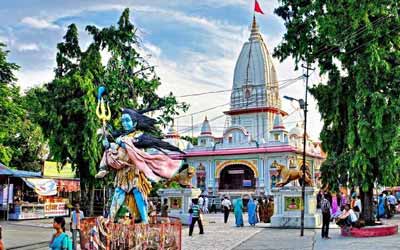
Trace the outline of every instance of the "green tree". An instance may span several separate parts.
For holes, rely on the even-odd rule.
[[[179,104],[173,95],[161,98],[155,93],[160,84],[160,79],[155,75],[154,70],[140,55],[137,49],[139,44],[135,28],[129,19],[129,12],[127,8],[121,16],[117,27],[113,26],[100,29],[94,26],[89,26],[85,29],[93,36],[93,41],[84,52],[80,47],[77,27],[73,24],[69,26],[63,41],[58,44],[56,76],[54,80],[45,86],[45,93],[38,90],[37,93],[42,101],[43,113],[36,116],[40,121],[48,138],[52,157],[56,160],[62,162],[71,161],[78,171],[81,180],[82,202],[91,214],[93,207],[93,188],[96,183],[94,176],[103,150],[97,132],[101,125],[95,114],[96,104],[96,91],[98,86],[106,85],[108,93],[107,98],[110,104],[114,125],[118,124],[121,107],[138,108],[153,108],[163,105],[160,124],[172,120],[171,116],[179,114],[179,110],[188,108],[186,104]],[[111,57],[105,67],[101,62],[101,51],[110,51]],[[44,94],[44,98],[39,96]]]
[[[316,98],[324,125],[320,136],[328,158],[321,167],[322,177],[324,183],[337,190],[340,185],[355,187],[359,187],[363,206],[362,216],[368,224],[374,223],[373,210],[373,189],[376,184],[390,186],[399,182],[399,158],[395,150],[399,148],[400,92],[400,37],[399,0],[369,1],[324,1],[280,0],[281,6],[274,12],[284,20],[287,29],[282,42],[275,50],[275,55],[282,60],[290,56],[294,58],[297,65],[302,62],[318,64],[321,75],[325,75],[328,79],[327,83],[316,85],[310,89],[311,94]]]
[[[3,50],[4,44],[0,43],[0,121],[0,161],[5,164],[14,168],[26,170],[40,171],[41,167],[41,162],[38,157],[44,146],[44,139],[39,126],[30,120],[26,111],[26,105],[25,98],[20,93],[20,89],[15,83],[16,79],[14,75],[14,71],[18,70],[19,66],[13,63],[7,62],[7,55],[9,51]]]
[[[13,84],[16,79],[12,71],[18,70],[19,66],[13,63],[9,63],[7,60],[8,50],[4,50],[6,44],[0,43],[0,121],[1,119],[0,128],[0,161],[7,165],[11,161],[13,153],[12,144],[11,146],[9,142],[10,138],[17,137],[18,129],[21,122],[21,118],[23,111],[18,104],[19,96],[19,88]]]

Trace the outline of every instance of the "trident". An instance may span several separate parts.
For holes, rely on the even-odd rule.
[[[111,113],[110,108],[108,102],[107,105],[107,110],[106,107],[105,102],[103,97],[101,96],[105,91],[105,87],[101,86],[103,87],[99,87],[98,93],[99,91],[98,100],[98,101],[96,109],[96,114],[100,121],[101,120],[102,121],[103,129],[103,136],[105,136],[105,128],[108,120],[109,121],[111,118]]]

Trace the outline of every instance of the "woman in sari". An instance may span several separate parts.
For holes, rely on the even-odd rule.
[[[266,215],[267,210],[266,205],[263,199],[261,198],[259,198],[258,203],[258,208],[259,220],[260,222],[264,222],[266,221],[266,217],[267,213]]]
[[[270,223],[270,220],[274,213],[274,204],[273,197],[269,197],[268,199],[267,210],[267,216],[266,223]]]
[[[341,212],[338,205],[338,198],[337,200],[336,195],[334,195],[332,200],[331,217],[334,218],[338,217],[341,213]]]
[[[383,195],[384,194],[380,194],[378,198],[377,215],[378,220],[383,217],[384,217],[385,213],[385,201]]]
[[[243,203],[242,198],[237,198],[234,203],[234,207],[235,221],[237,227],[243,227]]]
[[[257,206],[253,199],[250,197],[247,207],[248,209],[248,221],[251,226],[255,226],[256,223],[258,223],[257,212]]]

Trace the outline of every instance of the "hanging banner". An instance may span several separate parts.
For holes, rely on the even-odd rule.
[[[31,178],[22,178],[25,182],[30,188],[34,189],[36,193],[42,196],[53,196],[57,194],[57,186],[56,182],[52,179]]]

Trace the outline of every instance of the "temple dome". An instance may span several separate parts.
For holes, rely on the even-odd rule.
[[[173,123],[169,129],[165,137],[166,138],[162,140],[166,142],[167,142],[177,147],[181,150],[185,150],[192,149],[193,147],[193,145],[188,141],[181,138],[179,134],[175,128],[174,123]]]
[[[204,121],[203,122],[201,129],[201,133],[202,137],[204,135],[212,135],[211,127],[207,118],[207,116],[206,116]]]
[[[250,36],[247,42],[244,43],[239,56],[237,60],[234,72],[233,89],[231,96],[231,109],[245,108],[241,105],[245,102],[247,107],[257,106],[256,107],[264,106],[280,108],[280,103],[276,69],[275,69],[272,58],[263,40],[254,16]]]
[[[282,117],[280,113],[279,113],[275,114],[275,116],[273,125],[273,129],[285,129],[285,126],[284,126]]]
[[[259,32],[258,26],[254,17],[253,21],[250,38],[243,46],[236,64],[234,74],[233,87],[236,88],[242,87],[243,85],[250,84],[258,85],[259,84],[273,83],[277,81],[276,71],[273,63],[272,58]]]
[[[305,131],[301,128],[300,128],[299,124],[296,124],[296,126],[290,130],[289,135],[296,135],[298,137],[302,137],[304,132]]]
[[[176,130],[174,124],[172,124],[170,128],[169,128],[167,133],[165,137],[168,138],[180,138],[180,136],[178,132]]]

